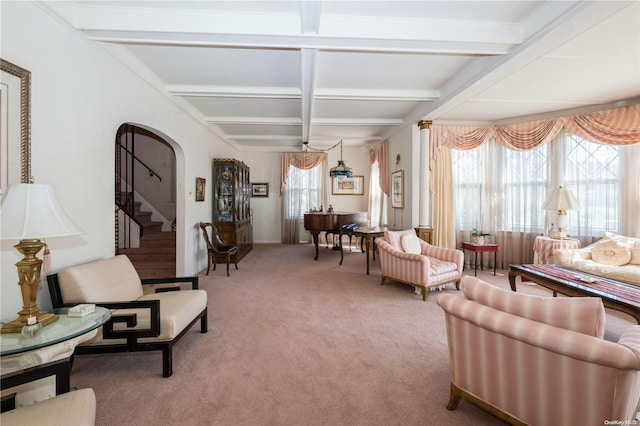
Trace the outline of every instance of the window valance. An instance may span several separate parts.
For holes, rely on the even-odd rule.
[[[464,150],[473,149],[493,137],[505,147],[516,150],[531,150],[550,141],[565,127],[573,134],[591,142],[619,145],[628,145],[640,142],[640,103],[634,105],[575,115],[558,117],[551,119],[504,125],[476,126],[456,126],[432,124],[430,134],[430,170],[432,170],[441,147],[446,146],[451,148]]]

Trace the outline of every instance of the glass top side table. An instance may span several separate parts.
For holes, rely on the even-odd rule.
[[[53,312],[59,315],[59,319],[53,323],[43,327],[37,335],[33,337],[25,337],[18,333],[6,333],[0,334],[0,356],[12,355],[43,348],[75,338],[98,328],[110,319],[111,313],[109,310],[101,307],[96,307],[95,312],[82,317],[69,317],[67,314],[68,308],[56,310]]]

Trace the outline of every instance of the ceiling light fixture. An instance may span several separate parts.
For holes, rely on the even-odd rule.
[[[330,173],[330,177],[335,178],[352,177],[353,173],[352,169],[345,164],[342,158],[342,139],[339,143],[340,147],[340,159],[337,166],[331,168]]]
[[[304,141],[303,144],[305,146],[305,150],[309,149],[322,152],[328,151],[340,145],[340,159],[335,167],[331,168],[329,173],[331,178],[336,178],[353,177],[353,170],[344,163],[342,156],[342,148],[343,142],[341,139],[337,144],[327,149],[317,149],[310,147],[308,141]]]

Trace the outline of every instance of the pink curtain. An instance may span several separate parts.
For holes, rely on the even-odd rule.
[[[549,142],[559,133],[563,126],[563,121],[559,119],[553,119],[549,120],[541,120],[508,125],[494,126],[492,130],[493,136],[504,146],[514,150],[527,150],[534,149],[541,145]]]
[[[304,152],[300,153],[282,153],[281,178],[281,186],[280,193],[283,193],[288,178],[290,166],[292,165],[298,169],[307,170],[311,169],[321,164],[323,160],[329,156],[325,153],[309,152]]]
[[[430,130],[430,150],[429,169],[433,170],[434,165],[441,148],[445,145],[454,149],[467,150],[473,149],[479,146],[486,140],[493,136],[492,126],[449,126],[432,124]]]
[[[477,147],[494,136],[501,144],[511,149],[518,150],[526,150],[533,149],[550,141],[565,127],[573,134],[592,142],[619,145],[626,145],[640,142],[640,103],[629,106],[588,113],[506,125],[474,126],[453,126],[433,124],[431,128],[430,159],[430,170],[432,170],[441,147],[446,146],[455,149],[469,150]]]
[[[640,104],[630,106],[589,113],[581,114],[575,116],[565,117],[564,124],[571,133],[579,136],[588,141],[616,145],[628,145],[640,142]]]
[[[379,185],[382,191],[389,197],[390,174],[389,173],[389,140],[385,140],[375,145],[369,150],[370,158],[370,165],[378,161],[379,171],[380,169],[379,181]]]

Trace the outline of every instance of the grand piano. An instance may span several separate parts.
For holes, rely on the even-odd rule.
[[[354,223],[365,224],[367,220],[367,212],[335,212],[331,213],[325,212],[304,213],[304,225],[305,229],[311,232],[315,246],[315,256],[314,260],[318,260],[318,256],[319,252],[318,248],[320,231],[321,232],[333,233],[338,234],[340,230],[341,226]]]

